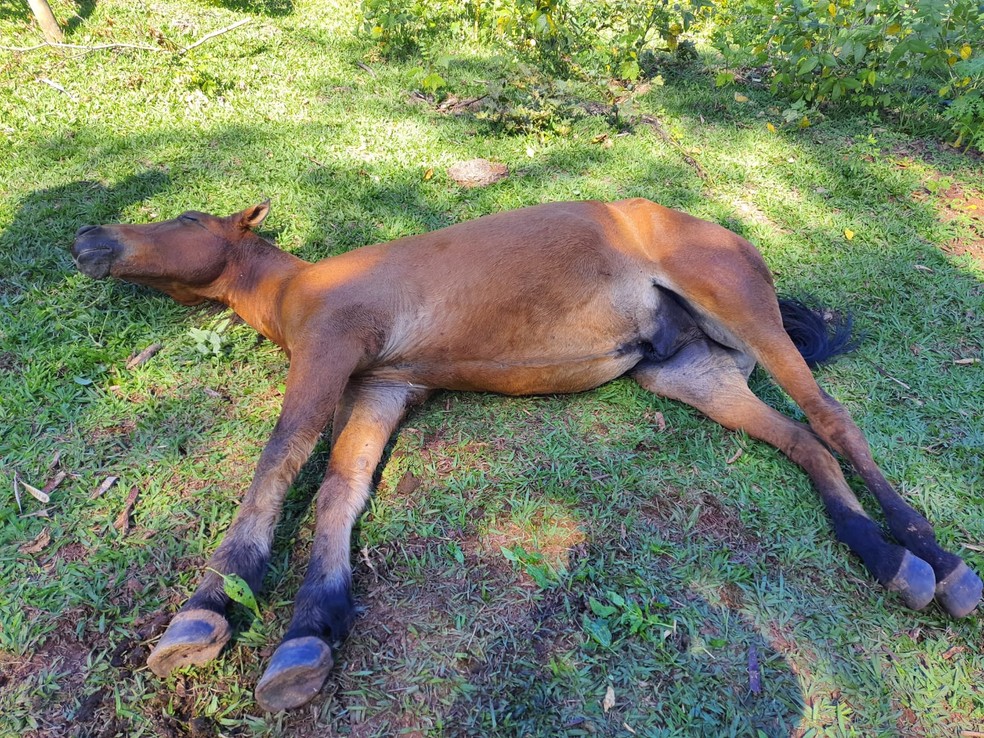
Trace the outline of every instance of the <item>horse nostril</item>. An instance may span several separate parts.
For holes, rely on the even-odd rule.
[[[86,233],[96,229],[99,226],[95,225],[84,225],[78,229],[76,233],[76,239]]]

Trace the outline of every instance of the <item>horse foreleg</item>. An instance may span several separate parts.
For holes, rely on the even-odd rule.
[[[254,592],[259,591],[268,564],[275,527],[279,519],[284,496],[301,466],[308,458],[321,432],[327,424],[348,377],[348,367],[332,371],[313,362],[294,360],[289,371],[283,407],[273,432],[262,453],[253,479],[225,536],[207,564],[207,570],[195,592],[175,616],[148,658],[148,665],[156,675],[165,676],[176,668],[191,664],[203,664],[215,657],[232,635],[225,611],[231,601],[225,592],[223,575],[236,575],[242,578]]]
[[[332,665],[331,644],[340,642],[348,633],[354,616],[351,582],[350,548],[352,528],[370,493],[373,473],[379,462],[388,439],[400,421],[409,402],[422,393],[406,385],[379,384],[369,380],[351,385],[336,416],[335,438],[326,476],[318,492],[316,530],[309,567],[296,599],[294,615],[289,627],[256,689],[256,701],[267,711],[292,709],[305,703],[318,693]]]

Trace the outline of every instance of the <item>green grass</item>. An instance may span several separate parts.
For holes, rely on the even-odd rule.
[[[190,591],[229,521],[279,409],[287,362],[245,324],[224,329],[218,353],[200,352],[195,330],[215,330],[224,314],[183,308],[161,296],[117,282],[93,282],[75,272],[66,248],[82,223],[154,220],[192,208],[227,214],[270,196],[274,210],[263,231],[293,253],[312,259],[500,210],[556,199],[644,196],[724,224],[759,244],[783,289],[851,309],[866,340],[859,351],[818,372],[821,383],[854,413],[888,476],[935,522],[941,542],[984,571],[984,364],[956,363],[984,354],[984,167],[933,141],[909,137],[888,119],[831,116],[802,131],[781,125],[781,103],[755,88],[741,104],[700,65],[665,67],[664,83],[636,93],[636,112],[657,117],[676,145],[642,124],[620,133],[604,115],[572,115],[568,131],[508,135],[471,113],[449,114],[413,96],[415,60],[385,61],[357,35],[352,2],[124,2],[54,4],[72,43],[154,44],[158,34],[181,46],[248,15],[253,21],[182,56],[134,50],[0,52],[0,680],[0,736],[313,735],[642,736],[949,736],[984,728],[984,631],[980,615],[952,622],[933,607],[920,614],[902,610],[835,540],[806,477],[776,452],[624,381],[575,397],[513,398],[444,394],[412,414],[396,437],[353,548],[357,599],[364,610],[320,697],[297,713],[266,717],[251,692],[286,624],[311,537],[310,503],[329,450],[321,446],[291,491],[261,606],[262,622],[241,609],[237,641],[212,664],[159,680],[143,664],[149,646]],[[480,95],[509,61],[490,46],[455,48],[446,90],[463,99]],[[445,175],[448,165],[480,155],[509,165],[510,178],[484,190],[462,190]],[[26,5],[0,0],[0,46],[34,46]],[[46,504],[12,494],[14,476],[39,488],[60,469],[68,474]],[[571,108],[605,99],[603,91],[582,83],[565,92]],[[762,374],[753,387],[777,408],[798,413]],[[753,646],[762,668],[762,693],[749,693],[748,660]],[[127,357],[155,342],[164,348],[146,364],[127,371]],[[134,487],[139,493],[125,535],[113,525]],[[96,500],[89,495],[109,474],[120,480]],[[35,553],[21,550],[47,530],[51,540]],[[607,713],[602,704],[610,685],[616,700]]]

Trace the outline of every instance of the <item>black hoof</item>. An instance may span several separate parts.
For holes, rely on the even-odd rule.
[[[198,665],[206,663],[218,655],[231,636],[230,628],[225,618],[217,613],[209,610],[191,610],[178,613],[171,621],[167,629],[149,656],[147,662],[151,670],[158,676],[165,677],[174,669],[193,664]]]
[[[889,590],[900,594],[906,606],[915,610],[920,610],[927,606],[936,593],[936,584],[935,575],[931,566],[926,562],[907,550],[905,553],[898,571],[892,581],[886,585]]]
[[[972,612],[981,600],[984,586],[980,577],[962,561],[957,568],[936,585],[935,595],[938,603],[950,616],[957,618],[964,617]]]
[[[285,641],[277,648],[269,665],[256,688],[255,695],[257,702],[265,711],[274,712],[298,708],[314,698],[320,690],[333,664],[330,646],[317,636],[306,636]]]

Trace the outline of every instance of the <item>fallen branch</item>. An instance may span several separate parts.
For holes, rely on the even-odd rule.
[[[0,50],[25,53],[46,48],[59,48],[88,51],[95,51],[115,49],[129,49],[145,51],[172,53],[183,55],[187,53],[215,37],[224,34],[250,22],[253,18],[244,18],[235,23],[207,34],[188,46],[172,51],[165,48],[138,44],[114,43],[91,45],[83,45],[55,42],[48,42],[29,47],[18,47],[0,46]]]

